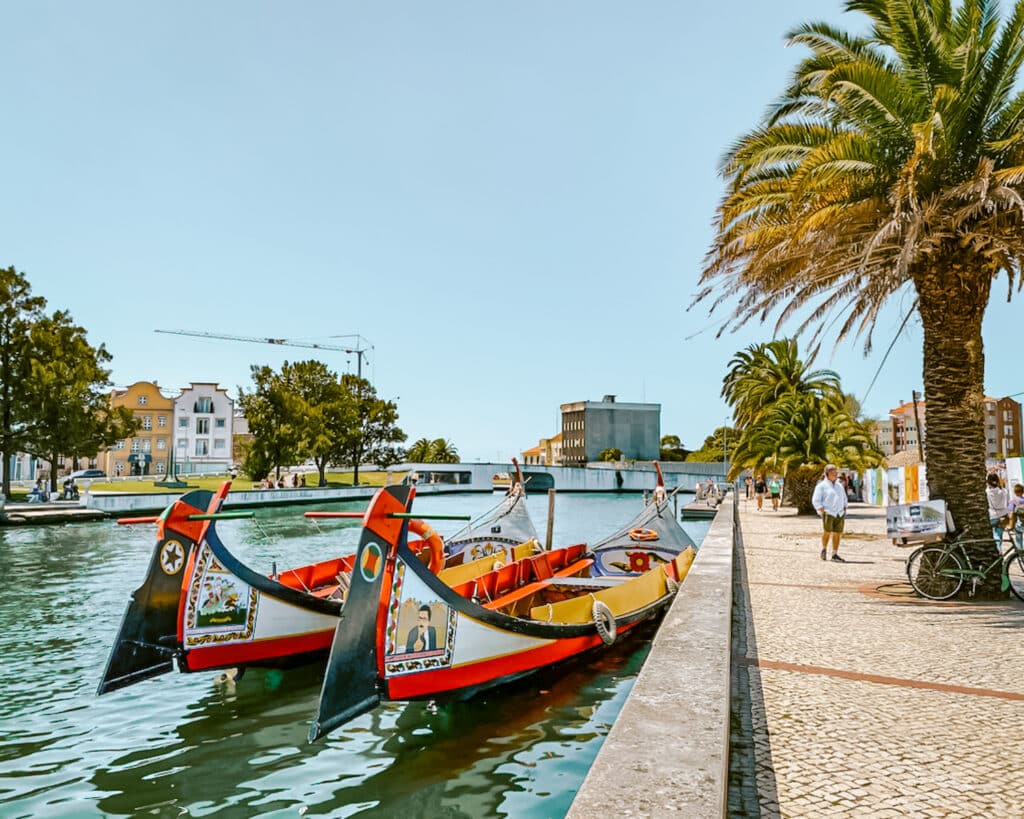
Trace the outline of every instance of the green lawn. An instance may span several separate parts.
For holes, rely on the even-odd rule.
[[[155,486],[155,479],[150,477],[145,479],[101,480],[91,480],[90,491],[138,493],[156,493],[177,491],[171,488]],[[189,489],[194,488],[216,490],[225,481],[225,476],[181,476],[182,480],[187,483]],[[352,486],[353,472],[326,472],[328,487],[343,487]],[[359,471],[360,485],[380,486],[384,485],[387,473],[382,471]],[[234,481],[232,489],[245,490],[254,488],[254,482],[241,475]],[[28,489],[12,489],[10,502],[23,502],[27,499]],[[316,487],[318,480],[317,472],[306,472],[307,488]],[[81,480],[77,482],[81,492],[89,481]]]

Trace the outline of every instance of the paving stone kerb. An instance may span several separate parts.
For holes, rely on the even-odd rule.
[[[642,670],[567,815],[579,819],[607,816],[647,817],[674,814],[686,817],[724,816],[728,769],[730,664],[733,552],[732,497],[721,507],[676,598],[663,620]]]

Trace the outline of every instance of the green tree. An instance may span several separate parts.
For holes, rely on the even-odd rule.
[[[450,440],[439,438],[432,441],[430,447],[430,461],[436,463],[459,463],[459,454],[457,448]]]
[[[103,345],[95,349],[86,340],[86,331],[73,323],[68,313],[58,311],[53,316],[35,321],[30,328],[31,374],[23,384],[23,397],[32,421],[25,426],[24,450],[49,461],[53,466],[50,471],[50,490],[55,491],[57,487],[56,465],[62,455],[95,457],[100,450],[110,447],[117,440],[130,437],[139,426],[128,407],[111,408],[108,393],[110,371],[102,366],[112,358]]]
[[[789,41],[811,49],[761,125],[740,138],[729,150],[722,166],[727,186],[697,301],[712,298],[713,307],[739,297],[726,327],[760,319],[781,307],[779,323],[807,305],[811,307],[799,329],[815,326],[817,339],[834,310],[845,316],[835,335],[863,335],[868,349],[878,312],[895,295],[908,293],[923,327],[923,380],[928,403],[927,473],[931,497],[944,498],[958,526],[977,533],[989,530],[982,480],[985,465],[983,320],[993,283],[1005,273],[1009,296],[1020,287],[1024,237],[1021,203],[1024,192],[1024,94],[1017,87],[1024,51],[1024,0],[1015,0],[1003,20],[991,0],[965,0],[954,10],[950,0],[847,0],[845,10],[864,15],[864,34],[853,34],[824,22],[806,23],[791,33]]]
[[[431,451],[431,440],[426,438],[421,438],[414,442],[407,451],[407,456],[410,462],[419,463],[429,462]]]
[[[622,451],[617,448],[608,448],[601,451],[598,455],[598,460],[606,462],[618,462],[622,457]]]
[[[359,468],[362,463],[386,461],[394,452],[394,446],[404,441],[407,435],[397,426],[398,413],[396,403],[378,398],[375,389],[368,380],[352,374],[344,374],[341,379],[342,387],[349,395],[355,406],[355,423],[336,440],[334,462],[350,464],[353,469],[353,483],[358,485]]]
[[[30,330],[32,325],[42,317],[46,302],[44,298],[31,296],[31,287],[27,279],[12,266],[0,271],[0,456],[3,471],[2,490],[5,497],[10,497],[10,465],[12,456],[23,450],[28,435],[27,426],[31,422],[22,387],[31,376],[32,360]]]
[[[664,435],[660,441],[659,458],[663,461],[684,461],[689,453],[689,450],[685,449],[678,435]]]
[[[875,448],[867,428],[850,416],[847,411],[812,393],[787,393],[763,410],[756,422],[744,430],[731,453],[732,462],[730,476],[735,477],[747,468],[762,473],[775,471],[784,475],[787,501],[803,513],[813,513],[811,498],[814,486],[822,476],[824,464],[831,462],[859,470],[879,463],[881,455]]]
[[[737,431],[731,427],[723,426],[716,429],[711,436],[706,437],[700,449],[689,453],[686,457],[687,462],[709,463],[725,461],[727,452],[731,460],[733,442],[737,441]]]
[[[250,393],[239,389],[239,403],[247,419],[253,439],[245,454],[242,466],[244,472],[255,481],[264,478],[273,470],[279,478],[281,466],[295,463],[299,458],[302,444],[301,399],[293,393],[283,379],[267,365],[252,365],[251,372],[254,388]]]
[[[755,423],[761,413],[784,396],[789,394],[814,395],[838,407],[842,404],[842,395],[839,385],[839,376],[831,370],[809,370],[808,365],[800,357],[796,339],[779,339],[766,343],[754,344],[737,353],[729,363],[729,369],[723,381],[722,396],[732,410],[735,424],[741,429]]]
[[[290,425],[295,432],[297,459],[311,458],[318,469],[320,487],[326,485],[326,467],[335,453],[338,437],[344,435],[357,421],[357,407],[352,395],[343,388],[338,376],[319,361],[309,360],[292,364],[284,363],[279,377],[282,387],[289,396],[287,405],[291,414]]]

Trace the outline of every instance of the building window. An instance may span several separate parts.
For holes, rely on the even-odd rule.
[[[224,451],[226,442],[225,439],[218,438],[214,440],[214,451]]]
[[[165,428],[167,425],[167,416],[163,415],[159,415],[157,419],[157,424],[159,428]]]
[[[166,466],[164,461],[160,461],[155,463],[155,468],[157,473],[160,474],[166,473]]]
[[[177,441],[177,449],[183,454],[187,451],[188,439],[186,438],[179,438]]]
[[[226,419],[222,418],[216,418],[215,421],[215,427],[219,429],[224,429],[226,425]]]
[[[189,421],[187,417],[181,417],[178,424],[179,429],[187,429],[189,425]]]
[[[213,413],[213,400],[209,397],[199,397],[194,404],[194,413]]]
[[[140,450],[140,439],[136,438],[132,438],[130,450],[133,453],[138,453]]]
[[[125,450],[126,443],[124,439],[116,441],[114,449],[118,450]]]
[[[209,454],[209,442],[205,439],[197,439],[195,443],[195,455],[200,456],[205,456]]]
[[[166,439],[160,437],[157,441],[156,447],[158,451],[162,451],[166,449]]]
[[[208,435],[210,432],[210,419],[206,418],[196,418],[196,435]]]
[[[144,430],[152,430],[152,417],[147,415],[142,417],[142,421],[141,428]]]
[[[139,406],[143,406],[147,405],[148,401],[148,396],[144,395],[139,395],[137,399],[137,403]]]
[[[142,444],[142,452],[147,453],[151,452],[151,448],[152,444],[151,439],[143,439]]]

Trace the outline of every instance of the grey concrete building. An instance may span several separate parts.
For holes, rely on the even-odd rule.
[[[607,449],[620,449],[625,459],[638,460],[656,459],[659,455],[660,439],[660,404],[617,402],[615,395],[605,395],[601,402],[587,401],[568,403],[560,406],[562,419],[562,463],[568,467],[598,460],[599,453]]]

